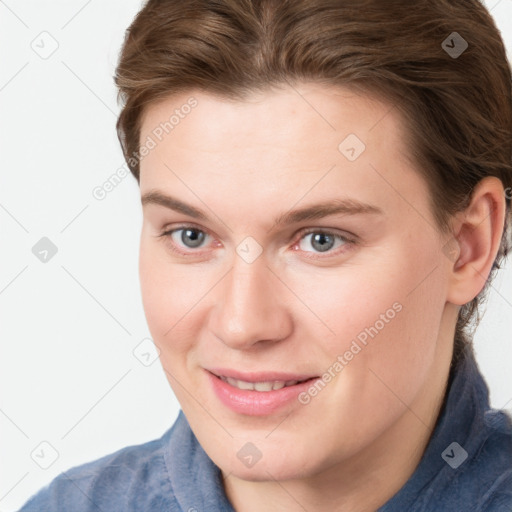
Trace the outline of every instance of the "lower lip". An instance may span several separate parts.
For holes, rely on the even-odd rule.
[[[316,378],[311,379],[295,385],[284,387],[278,390],[263,392],[252,390],[242,390],[227,383],[211,373],[207,372],[214,391],[221,402],[232,410],[237,413],[253,416],[260,416],[269,415],[295,400],[298,404],[297,398],[299,394],[309,388],[314,382]]]

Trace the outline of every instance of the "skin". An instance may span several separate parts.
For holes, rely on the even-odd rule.
[[[419,463],[440,410],[450,367],[455,324],[460,305],[470,301],[482,289],[497,252],[505,215],[503,189],[500,181],[489,177],[480,183],[467,210],[452,218],[450,232],[441,233],[433,219],[426,182],[410,162],[403,141],[405,126],[391,106],[347,89],[307,84],[252,95],[244,101],[231,101],[198,90],[176,95],[147,108],[142,122],[141,142],[193,95],[198,105],[141,160],[140,196],[159,190],[207,213],[207,221],[152,203],[144,204],[140,251],[140,282],[146,318],[166,375],[198,440],[212,460],[221,468],[227,495],[237,511],[325,510],[372,511],[388,501],[405,483]],[[261,417],[235,413],[221,403],[211,389],[204,367],[221,367],[247,371],[284,371],[321,375],[351,346],[352,341],[397,302],[402,308],[306,406],[295,400],[275,413]],[[330,199],[350,199],[378,207],[383,213],[341,214],[279,226],[273,220],[285,212]],[[309,235],[300,232],[306,228],[323,229],[352,241],[339,239],[331,250],[320,253]],[[198,249],[183,244],[180,230],[166,236],[158,235],[190,224],[208,235]],[[355,161],[349,161],[337,147],[350,134],[355,134],[367,147]],[[237,254],[236,247],[248,236],[256,240],[263,252],[250,264]],[[236,454],[247,441],[253,443],[263,456],[253,467],[245,467]],[[448,258],[442,248],[451,240],[456,255]]]

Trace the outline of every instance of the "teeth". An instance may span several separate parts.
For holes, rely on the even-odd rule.
[[[254,383],[254,388],[256,391],[265,392],[271,391],[273,388],[273,383],[271,382],[256,382],[258,383]]]
[[[291,386],[297,384],[298,380],[282,381],[276,381],[252,382],[248,382],[228,377],[220,376],[221,380],[239,389],[244,390],[253,390],[261,392],[268,392],[273,390],[277,390],[281,389],[286,386]]]

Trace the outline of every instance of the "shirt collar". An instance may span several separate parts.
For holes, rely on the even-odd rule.
[[[227,498],[223,487],[221,471],[208,456],[195,437],[183,412],[180,410],[178,417],[169,434],[169,441],[164,452],[164,456],[175,498],[183,511],[200,511],[205,510],[213,512],[235,512]]]

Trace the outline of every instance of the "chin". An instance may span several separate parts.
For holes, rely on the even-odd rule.
[[[267,440],[257,441],[247,441],[239,439],[233,440],[231,446],[212,446],[208,454],[215,464],[220,467],[225,476],[232,475],[238,478],[249,481],[267,481],[272,480],[283,481],[309,477],[319,472],[324,465],[319,458],[320,453],[310,453],[296,450],[297,444],[293,442],[285,443]],[[227,453],[233,453],[235,456],[227,457]],[[244,461],[246,453],[249,460]],[[254,458],[252,462],[250,458],[251,453]]]

